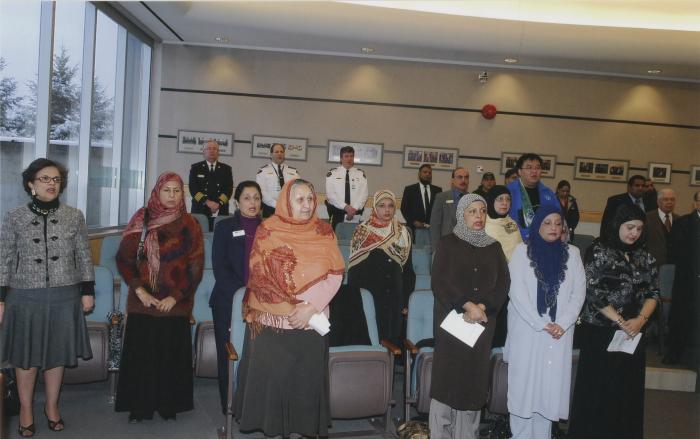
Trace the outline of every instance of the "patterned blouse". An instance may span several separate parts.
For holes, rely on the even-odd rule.
[[[637,317],[646,299],[659,300],[658,273],[653,256],[643,249],[637,249],[629,252],[629,262],[625,257],[625,252],[603,245],[597,239],[586,254],[585,267],[587,284],[586,299],[581,316],[584,322],[600,326],[615,326],[614,322],[605,317],[599,310],[611,304],[625,319]]]

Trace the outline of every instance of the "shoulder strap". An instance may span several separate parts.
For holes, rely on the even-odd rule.
[[[145,246],[145,240],[148,230],[149,213],[148,208],[144,208],[144,213],[142,231],[139,242],[137,252],[137,260],[141,260],[144,258],[145,254],[144,250]]]

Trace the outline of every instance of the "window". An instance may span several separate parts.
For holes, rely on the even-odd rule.
[[[0,1],[0,217],[13,208],[27,202],[27,196],[21,188],[21,172],[35,157],[35,133],[37,106],[36,82],[38,69],[41,4],[38,2]]]
[[[88,227],[109,227],[126,224],[135,210],[143,205],[151,57],[151,46],[142,33],[108,7],[86,2],[33,2],[0,0],[0,215],[26,202],[27,197],[20,188],[21,172],[33,159],[45,156],[69,167],[69,183],[61,198],[61,202],[80,208],[85,213]]]

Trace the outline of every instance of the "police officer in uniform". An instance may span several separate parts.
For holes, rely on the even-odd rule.
[[[284,183],[292,179],[300,178],[296,168],[285,165],[285,146],[279,143],[273,143],[270,148],[271,163],[260,168],[256,176],[256,181],[261,188],[262,192],[262,209],[263,219],[271,216],[275,211],[278,195]]]
[[[219,144],[213,140],[209,140],[203,149],[204,161],[198,162],[192,165],[189,174],[189,190],[192,195],[192,203],[191,212],[205,214],[209,219],[209,230],[213,230],[213,220],[217,215],[229,215],[229,200],[232,194],[233,186],[232,170],[230,166],[223,163],[218,162],[219,152]]]
[[[341,166],[330,170],[327,174],[326,181],[326,203],[333,230],[339,222],[349,221],[358,221],[363,212],[368,196],[368,188],[367,181],[364,171],[354,167],[354,149],[350,146],[345,146],[340,150]]]

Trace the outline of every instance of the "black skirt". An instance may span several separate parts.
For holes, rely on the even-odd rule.
[[[193,410],[193,380],[191,331],[188,319],[184,316],[158,317],[141,314],[129,313],[127,320],[117,390],[115,408],[116,412],[129,411],[131,416],[141,419],[151,419],[156,411],[163,417],[173,417],[176,413]]]
[[[633,355],[620,352],[607,352],[607,348],[615,332],[616,328],[604,327],[584,323],[575,330],[579,333],[580,352],[569,432],[569,437],[579,439],[643,439],[643,429],[645,372],[645,336],[643,335]]]
[[[267,437],[278,436],[289,437],[292,432],[307,436],[327,436],[330,422],[328,359],[328,336],[321,336],[313,330],[279,330],[263,326],[261,333],[252,338],[248,327],[246,331],[242,359],[238,369],[235,408],[236,418],[242,432],[261,430]]]

